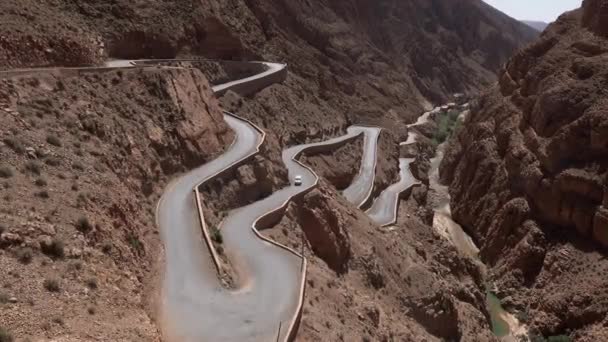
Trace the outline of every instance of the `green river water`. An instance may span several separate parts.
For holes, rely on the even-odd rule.
[[[491,292],[487,290],[486,295],[486,302],[491,318],[492,332],[498,337],[502,337],[506,336],[510,334],[510,329],[509,324],[501,317],[505,311],[502,306],[499,298]]]
[[[433,224],[434,227],[447,233],[455,247],[462,253],[469,256],[478,262],[483,265],[478,254],[479,250],[470,237],[462,228],[459,224],[452,220],[449,202],[449,195],[446,187],[439,182],[438,171],[439,165],[444,154],[445,144],[441,144],[437,149],[435,158],[431,159],[430,183],[431,187],[439,194],[443,194],[444,198],[444,202],[435,209],[435,218]],[[509,315],[502,306],[499,298],[488,288],[486,291],[486,305],[491,318],[491,324],[493,333],[498,337],[505,337],[511,335],[510,327],[504,317]]]

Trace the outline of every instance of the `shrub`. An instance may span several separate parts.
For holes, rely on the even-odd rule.
[[[53,258],[59,259],[64,257],[65,256],[64,245],[63,241],[57,238],[53,238],[50,243],[46,244],[41,244],[41,251],[45,254]]]
[[[48,135],[46,139],[47,143],[48,143],[57,147],[61,147],[62,145],[61,140],[56,136],[52,135]]]
[[[90,315],[94,315],[96,312],[96,311],[95,307],[88,307],[87,311]]]
[[[97,289],[98,287],[97,280],[95,278],[91,278],[86,281],[87,288],[88,287],[93,290]]]
[[[4,293],[0,293],[0,304],[5,304],[9,302],[9,296]]]
[[[49,191],[43,190],[38,192],[37,191],[36,196],[44,199],[48,199],[50,196],[48,192]]]
[[[131,247],[139,253],[139,252],[143,250],[143,244],[136,235],[130,232],[128,233],[127,234],[127,241]]]
[[[83,216],[77,220],[76,225],[77,230],[85,234],[89,232],[93,229],[93,225],[90,222],[87,217]]]
[[[61,91],[65,90],[65,84],[60,80],[58,80],[56,84],[56,89],[57,91]]]
[[[222,244],[223,242],[223,238],[222,234],[220,230],[214,227],[212,227],[211,230],[211,239],[217,243]]]
[[[73,163],[72,166],[75,170],[82,171],[86,170],[85,169],[85,166],[81,163],[77,161]]]
[[[83,268],[83,262],[80,260],[76,260],[74,261],[69,263],[68,266],[68,270],[73,271],[81,271]]]
[[[455,131],[455,127],[458,123],[458,116],[461,114],[457,111],[453,110],[449,112],[441,115],[438,122],[437,126],[437,130],[433,137],[433,141],[438,144],[442,143]]]
[[[0,328],[0,342],[13,342],[14,340],[11,334],[5,328],[1,327]]]
[[[6,226],[4,224],[0,224],[0,234],[2,234],[5,230],[6,232]]]
[[[41,164],[35,161],[28,161],[25,165],[26,170],[34,174],[39,175],[41,174]]]
[[[41,159],[45,157],[46,157],[46,152],[41,149],[36,149],[35,152],[35,154],[37,158],[41,158]]]
[[[529,319],[529,316],[527,312],[523,311],[520,311],[516,313],[515,316],[520,322],[524,323],[528,323]]]
[[[11,178],[14,174],[13,170],[10,166],[4,165],[5,166],[0,166],[0,178]]]
[[[103,244],[101,249],[104,254],[110,254],[113,248],[112,243],[108,242],[107,242]]]
[[[88,195],[85,193],[79,193],[77,197],[76,202],[77,207],[81,207],[87,203],[88,199]]]
[[[570,337],[566,335],[558,335],[554,336],[551,336],[547,338],[547,342],[570,342],[572,341]]]
[[[41,187],[43,187],[47,185],[47,181],[46,180],[42,178],[38,178],[35,182],[35,185]]]
[[[58,279],[50,278],[52,279],[45,279],[43,284],[45,289],[50,292],[59,292],[60,290],[60,283]]]
[[[3,139],[3,142],[17,153],[22,155],[26,151],[24,143],[19,139],[18,138],[10,137],[12,138],[7,138]]]
[[[61,164],[61,160],[59,158],[51,156],[45,160],[45,163],[51,166],[59,166]]]
[[[27,248],[20,249],[16,254],[17,258],[20,262],[24,264],[28,264],[32,261],[33,257],[33,250],[30,248],[25,247]]]

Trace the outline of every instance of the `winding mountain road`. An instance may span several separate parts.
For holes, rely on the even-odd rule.
[[[226,289],[218,277],[217,254],[210,242],[200,204],[204,200],[197,190],[201,183],[212,179],[220,173],[237,166],[258,153],[266,134],[252,123],[227,112],[223,118],[235,133],[235,141],[225,152],[214,160],[191,171],[170,182],[158,204],[156,217],[165,249],[165,266],[161,293],[160,324],[165,339],[169,341],[191,342],[208,341],[291,341],[295,335],[301,314],[307,261],[297,252],[261,236],[256,229],[262,221],[275,222],[292,199],[313,189],[318,183],[318,176],[308,167],[296,160],[305,151],[334,149],[364,134],[363,156],[358,174],[343,195],[359,208],[370,202],[374,183],[377,160],[377,144],[381,129],[377,127],[355,126],[349,127],[345,135],[324,141],[291,147],[283,151],[282,158],[292,180],[297,174],[302,176],[302,186],[290,185],[257,202],[230,212],[220,226],[226,251],[237,275],[236,289]],[[286,79],[286,64],[251,62],[264,64],[264,70],[256,75],[213,86],[213,91],[218,94],[231,90],[241,93],[250,93]],[[189,59],[185,60],[111,60],[101,67],[25,69],[6,71],[5,76],[34,74],[44,70],[53,72],[76,71],[94,72],[98,70],[151,67],[163,63],[197,61]],[[392,210],[397,200],[392,194],[409,181],[409,169],[402,166],[402,181],[385,191],[387,200],[378,201],[373,210]]]
[[[388,226],[396,223],[397,219],[397,211],[401,193],[415,185],[420,183],[412,174],[410,168],[410,163],[413,162],[414,158],[399,158],[400,174],[400,181],[390,186],[382,192],[378,198],[374,202],[370,209],[366,211],[369,217],[375,222],[382,226]]]
[[[393,184],[383,191],[374,201],[372,205],[366,212],[373,221],[383,227],[392,225],[397,222],[397,214],[400,195],[407,190],[416,185],[421,183],[411,174],[410,165],[414,160],[414,158],[399,158],[400,175],[400,179],[397,183]],[[407,125],[408,129],[417,126],[425,124],[430,120],[430,115],[438,112],[442,109],[438,107],[430,111],[427,111],[417,118],[415,123]],[[418,137],[418,133],[409,131],[407,139],[398,145],[405,146],[416,143]]]
[[[294,324],[301,306],[303,274],[303,264],[301,256],[286,248],[281,248],[261,238],[255,229],[258,221],[281,210],[292,199],[313,189],[318,184],[318,175],[296,159],[307,150],[328,148],[333,149],[368,131],[359,127],[350,127],[345,135],[324,141],[291,147],[283,151],[282,158],[292,180],[296,174],[302,176],[302,186],[288,186],[257,202],[230,212],[220,227],[224,242],[224,246],[239,277],[237,290],[224,289],[216,275],[216,271],[203,243],[192,188],[224,169],[232,167],[257,152],[262,139],[255,127],[227,114],[224,119],[236,133],[235,143],[219,158],[185,175],[168,187],[159,205],[158,219],[166,246],[166,271],[163,295],[163,315],[164,331],[172,341],[268,341],[276,339],[278,333],[282,341],[287,339],[290,332],[287,328]],[[279,322],[283,323],[284,329],[278,332]]]
[[[353,200],[363,204],[369,198],[373,184],[376,161],[376,146],[380,129],[360,126],[349,127],[345,135],[325,141],[290,147],[283,151],[282,158],[292,180],[297,175],[302,176],[302,186],[290,185],[257,202],[231,211],[218,228],[222,232],[224,248],[237,275],[237,288],[230,290],[224,288],[218,278],[214,263],[215,253],[210,242],[205,246],[205,236],[201,232],[201,221],[192,189],[224,170],[234,167],[258,152],[264,138],[263,132],[252,124],[226,113],[225,120],[236,133],[236,140],[227,151],[216,159],[186,174],[168,186],[160,202],[157,216],[166,250],[166,270],[162,296],[162,317],[163,331],[170,341],[262,341],[287,340],[292,337],[302,306],[306,261],[296,252],[264,238],[256,231],[260,221],[280,215],[290,200],[311,190],[318,184],[318,176],[309,168],[296,159],[306,150],[333,149],[361,135],[365,135],[365,153],[359,174],[349,189],[353,194]],[[260,74],[213,87],[216,92],[248,85],[282,71],[283,65],[264,62],[268,69]]]
[[[360,208],[365,205],[369,201],[373,190],[377,160],[377,145],[381,129],[377,127],[357,126],[353,126],[348,129],[355,132],[364,134],[364,144],[361,164],[358,175],[354,179],[350,186],[343,191],[343,196],[350,202]]]

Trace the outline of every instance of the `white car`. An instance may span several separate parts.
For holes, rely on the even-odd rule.
[[[296,175],[294,178],[294,185],[297,186],[301,186],[303,180],[301,175]]]

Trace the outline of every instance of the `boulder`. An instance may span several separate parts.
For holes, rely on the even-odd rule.
[[[331,269],[338,273],[345,273],[348,268],[348,262],[351,256],[350,242],[350,238],[345,229],[345,220],[341,213],[333,208],[330,197],[316,190],[306,195],[302,204],[297,213],[300,224],[309,242],[314,253],[319,257],[324,260]]]

